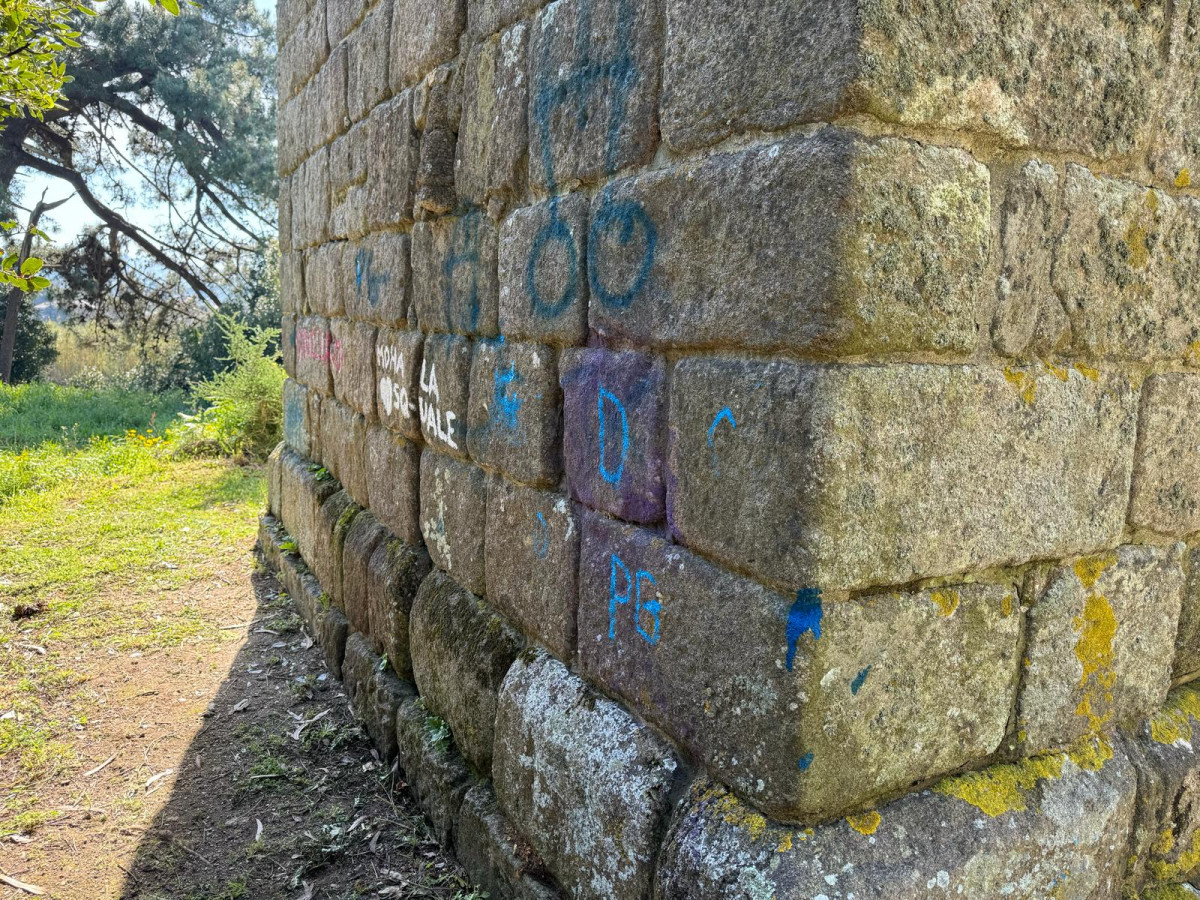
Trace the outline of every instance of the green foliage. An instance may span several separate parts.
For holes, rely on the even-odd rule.
[[[195,387],[196,395],[211,405],[196,416],[183,418],[184,451],[201,452],[210,448],[226,454],[240,454],[259,459],[265,458],[279,441],[282,433],[282,387],[287,375],[277,357],[279,329],[247,326],[234,316],[219,315],[218,320],[228,342],[230,367]]]
[[[0,20],[0,120],[28,115],[41,120],[44,112],[55,106],[66,83],[70,81],[62,56],[69,48],[78,48],[80,33],[75,27],[79,13],[94,15],[91,10],[79,3],[54,0],[6,0]]]
[[[131,430],[144,434],[149,430],[154,435],[163,435],[167,426],[185,406],[185,397],[178,391],[160,394],[124,389],[87,390],[38,382],[14,387],[0,386],[0,451],[34,448],[51,441],[69,450],[85,446],[94,438],[105,436],[122,436]]]
[[[39,317],[29,297],[20,294],[18,299],[21,305],[18,315],[16,339],[12,369],[12,383],[21,384],[33,381],[39,378],[43,372],[57,357],[55,335],[51,327]]]
[[[178,336],[179,348],[165,382],[166,386],[186,388],[209,380],[231,368],[229,336],[220,316],[207,317],[200,325],[182,330]],[[226,316],[235,316],[245,325],[252,328],[267,329],[277,327],[282,317],[278,285],[277,250],[273,249],[254,260],[247,282],[221,309]],[[270,356],[280,352],[277,337],[269,346]]]

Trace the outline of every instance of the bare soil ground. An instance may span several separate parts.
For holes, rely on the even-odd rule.
[[[146,609],[138,583],[119,577],[101,579],[87,606],[111,612],[103,622],[123,639],[82,633],[82,625],[47,624],[58,603],[47,585],[16,584],[7,598],[0,588],[0,667],[8,687],[0,687],[0,714],[12,728],[0,732],[0,872],[11,881],[0,885],[1,900],[39,895],[64,900],[234,900],[238,898],[309,900],[369,897],[472,898],[456,864],[431,840],[424,821],[389,770],[379,762],[285,595],[252,557],[253,520],[202,544],[210,558],[191,576],[154,592],[154,607]],[[40,698],[35,713],[21,713],[25,696]],[[139,616],[121,616],[121,608],[138,609]]]

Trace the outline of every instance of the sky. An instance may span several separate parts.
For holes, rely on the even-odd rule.
[[[88,227],[96,224],[99,220],[76,195],[43,220],[41,227],[58,242],[69,240]],[[57,179],[26,170],[18,176],[24,188],[24,205],[29,209],[37,201],[45,188],[47,203],[72,194],[70,186]],[[125,206],[119,210],[129,220],[140,227],[151,227],[165,220],[165,210],[161,205],[143,206]],[[254,0],[256,7],[275,20],[275,0]],[[68,57],[67,62],[69,72],[71,62]]]

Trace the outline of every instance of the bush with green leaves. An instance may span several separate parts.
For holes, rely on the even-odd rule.
[[[210,405],[193,416],[183,416],[177,435],[182,453],[215,453],[245,456],[254,459],[264,459],[280,440],[282,431],[282,389],[286,376],[277,354],[279,329],[247,325],[235,316],[219,315],[217,319],[228,341],[230,368],[195,386],[195,396]]]

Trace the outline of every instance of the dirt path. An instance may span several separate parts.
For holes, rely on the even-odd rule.
[[[23,691],[45,697],[40,713],[63,731],[22,753],[0,742],[0,795],[9,810],[21,808],[22,792],[37,792],[36,814],[25,813],[28,828],[0,830],[0,872],[60,900],[204,900],[393,897],[470,898],[456,865],[431,841],[422,817],[380,763],[351,717],[341,686],[325,674],[324,664],[274,577],[260,573],[251,553],[253,522],[247,522],[242,538],[207,543],[212,558],[204,576],[161,593],[150,619],[160,635],[181,627],[193,636],[174,642],[149,641],[144,649],[114,649],[112,640],[80,641],[66,669],[55,627],[36,627],[37,613],[0,645],[5,670],[28,673],[0,702],[0,717],[21,709]],[[97,609],[131,608],[135,588],[114,586],[92,598]],[[0,885],[2,900],[30,897],[25,890]],[[17,765],[44,766],[35,779]],[[45,664],[47,647],[58,667]]]

